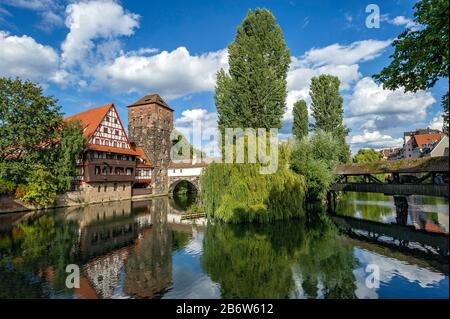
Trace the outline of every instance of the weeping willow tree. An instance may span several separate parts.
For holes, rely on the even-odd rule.
[[[262,223],[301,217],[304,215],[304,195],[306,191],[304,178],[291,171],[288,164],[290,149],[289,144],[285,143],[279,145],[278,168],[274,174],[260,174],[261,164],[255,163],[230,164],[224,163],[213,163],[206,168],[201,176],[202,194],[202,199],[205,211],[209,217],[231,223],[255,222]]]

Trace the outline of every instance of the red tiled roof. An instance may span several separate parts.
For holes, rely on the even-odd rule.
[[[134,147],[134,151],[137,153],[140,158],[144,159],[146,163],[145,164],[141,163],[140,163],[136,166],[153,167],[152,161],[150,159],[146,154],[144,150],[142,148],[138,147]]]
[[[143,105],[153,103],[155,103],[168,109],[172,111],[173,111],[173,109],[169,107],[167,103],[157,94],[150,94],[143,97],[136,101],[132,104],[127,107],[129,107]]]
[[[139,156],[138,152],[137,152],[133,149],[127,149],[109,146],[100,145],[94,144],[88,144],[87,147],[87,149],[96,151],[100,151],[114,153],[123,154],[128,155]]]
[[[83,132],[86,137],[90,137],[95,131],[107,113],[110,108],[115,105],[111,103],[105,105],[88,110],[71,116],[65,118],[64,121],[68,122],[70,121],[77,120],[81,121],[84,128]]]
[[[414,135],[414,137],[419,148],[422,148],[422,145],[426,144],[427,145],[439,140],[445,135],[441,133],[437,133],[435,134],[418,134]]]

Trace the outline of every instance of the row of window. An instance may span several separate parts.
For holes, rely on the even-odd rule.
[[[127,144],[123,142],[121,143],[116,141],[112,142],[106,139],[104,140],[99,138],[95,138],[94,143],[94,144],[108,146],[119,147],[124,149],[127,148],[126,145]]]
[[[92,155],[94,159],[109,159],[118,160],[129,161],[133,161],[135,160],[134,156],[118,154],[114,153],[97,152],[93,152],[93,155]]]
[[[114,191],[117,191],[118,189],[118,184],[116,183],[114,183],[113,188]],[[107,192],[108,189],[107,185],[104,185],[103,188],[104,192]],[[122,191],[125,191],[126,187],[125,183],[123,186],[122,184]],[[102,186],[98,186],[98,192],[101,192],[102,188]]]
[[[136,172],[136,176],[139,177],[151,177],[151,171],[149,170],[143,170],[137,169]]]
[[[102,168],[99,166],[95,166],[95,175],[131,175],[133,174],[133,170],[132,168],[128,168],[124,169],[123,167],[116,167],[113,169],[114,168],[109,166],[105,166]]]
[[[119,136],[120,134],[120,130],[118,129],[111,129],[111,134],[115,133],[114,134],[114,135]],[[110,131],[108,127],[103,127],[103,133],[110,134]]]
[[[111,122],[111,118],[110,116],[106,116],[105,118],[106,122]],[[113,122],[116,124],[118,124],[118,119],[114,117],[113,118]]]

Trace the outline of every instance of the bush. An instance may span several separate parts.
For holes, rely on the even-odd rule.
[[[26,185],[20,184],[22,185],[18,185],[15,191],[15,197],[20,199],[24,197],[26,194],[28,190],[28,187]]]
[[[332,134],[321,131],[317,131],[310,139],[306,137],[296,142],[290,158],[290,166],[293,171],[305,177],[307,192],[307,197],[308,201],[324,201],[329,188],[334,180],[334,176],[333,171],[336,164],[342,161],[342,150],[344,146]]]
[[[0,179],[0,195],[10,195],[14,194],[16,188],[16,184],[15,183],[11,181],[5,180]]]
[[[290,171],[287,162],[289,155],[289,145],[284,144],[280,146],[278,169],[275,174],[261,174],[259,170],[260,164],[236,164],[214,163],[208,166],[204,171],[201,177],[202,189],[202,198],[205,211],[209,216],[230,223],[254,222],[263,223],[304,216],[304,195],[306,190],[303,178]]]
[[[26,189],[26,193],[21,198],[24,202],[30,204],[34,205],[38,207],[47,207],[51,205],[56,201],[57,191],[57,184],[56,179],[46,168],[42,166],[38,166],[31,174]]]

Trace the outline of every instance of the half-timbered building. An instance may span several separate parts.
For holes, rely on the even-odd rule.
[[[117,200],[132,197],[134,188],[139,188],[138,194],[150,194],[152,163],[142,149],[135,147],[128,138],[114,104],[107,104],[74,115],[66,118],[65,121],[80,121],[83,128],[83,133],[87,139],[86,149],[79,163],[78,177],[76,175],[76,188],[84,193],[87,201]]]

